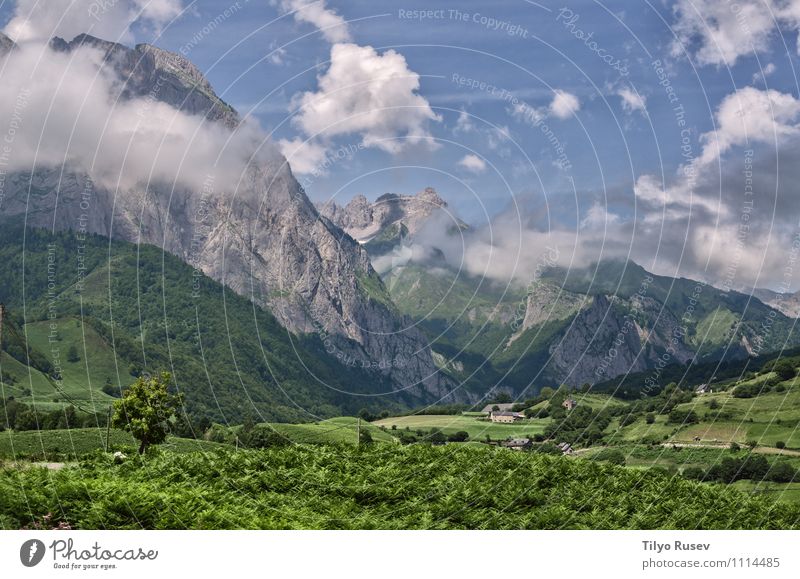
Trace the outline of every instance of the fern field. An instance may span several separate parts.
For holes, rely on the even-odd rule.
[[[638,471],[586,461],[473,446],[379,445],[364,448],[298,445],[274,450],[236,452],[225,450],[179,454],[164,450],[116,465],[107,455],[97,455],[77,465],[53,472],[39,467],[0,469],[0,528],[153,529],[593,529],[800,528],[800,507],[773,503],[720,486],[705,485],[657,472]]]

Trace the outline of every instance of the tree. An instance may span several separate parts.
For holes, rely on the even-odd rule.
[[[789,360],[781,359],[774,364],[773,371],[780,377],[782,381],[789,380],[795,376],[795,369]]]
[[[779,449],[784,449],[786,445],[784,441],[777,441],[775,444],[776,448]]]
[[[655,421],[655,414],[651,412],[650,412],[645,415],[645,422],[648,424],[653,424]]]
[[[448,440],[440,429],[436,428],[431,430],[427,439],[431,444],[438,445],[444,444]]]
[[[150,446],[164,442],[169,431],[170,422],[174,420],[176,411],[182,401],[180,395],[172,395],[167,391],[171,381],[171,375],[163,371],[160,375],[151,377],[140,376],[123,394],[122,398],[114,402],[114,413],[112,419],[112,426],[129,432],[140,442],[139,454],[143,454]]]
[[[469,436],[468,432],[464,431],[458,431],[448,436],[448,441],[453,442],[464,442],[468,440]]]
[[[772,467],[767,474],[766,479],[773,482],[785,483],[792,482],[798,474],[793,467],[786,461],[777,461]]]
[[[73,343],[68,350],[67,357],[67,361],[71,363],[75,363],[79,362],[81,358],[80,358],[77,347]]]

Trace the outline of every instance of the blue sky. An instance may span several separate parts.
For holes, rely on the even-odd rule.
[[[334,194],[343,201],[359,192],[373,198],[385,192],[411,193],[432,184],[473,219],[480,215],[479,201],[494,213],[507,205],[510,194],[546,195],[551,199],[564,197],[561,219],[574,219],[576,207],[571,177],[582,205],[604,197],[633,195],[632,183],[642,173],[673,173],[681,162],[681,137],[669,102],[651,63],[660,59],[669,70],[671,84],[685,106],[693,147],[699,151],[698,136],[713,129],[713,111],[723,98],[738,88],[753,84],[753,75],[772,62],[777,70],[766,79],[771,88],[791,93],[795,83],[793,67],[797,55],[782,50],[780,36],[770,39],[775,48],[762,55],[740,58],[733,67],[713,65],[698,66],[684,57],[671,55],[675,17],[670,4],[592,1],[535,4],[514,0],[502,2],[460,2],[454,3],[329,1],[327,6],[348,20],[353,41],[383,51],[392,48],[404,55],[410,69],[420,75],[420,92],[442,120],[430,123],[430,132],[442,146],[433,152],[408,150],[398,156],[372,149],[361,151],[348,161],[332,163],[327,175],[306,179],[308,194],[319,200]],[[312,25],[280,17],[284,12],[266,2],[240,2],[234,13],[194,46],[187,55],[205,71],[220,94],[242,111],[251,110],[276,139],[296,137],[299,132],[287,119],[292,95],[315,89],[317,76],[330,57],[330,45]],[[509,94],[531,107],[548,107],[555,89],[577,95],[581,107],[573,117],[548,119],[547,123],[565,149],[571,168],[565,170],[552,165],[558,157],[542,132],[510,114]],[[177,52],[235,2],[196,2],[192,11],[170,25],[156,43]],[[576,29],[592,35],[598,46],[623,64],[627,75],[609,65],[575,36]],[[646,99],[646,111],[625,110],[619,90],[634,90]],[[457,165],[468,151],[481,157],[490,165],[478,175]],[[509,140],[493,151],[484,132],[493,126],[507,128]],[[508,93],[502,96],[455,83],[453,75],[489,84]],[[333,152],[358,144],[358,134],[333,139]],[[481,130],[455,131],[462,109]],[[492,29],[484,17],[519,27],[525,34]],[[266,58],[271,49],[285,45],[280,65]],[[431,9],[441,11],[423,20],[400,16]]]
[[[748,249],[736,260],[737,283],[776,286],[789,259],[785,253],[798,230],[794,167],[800,121],[796,64],[800,1],[766,0],[567,1],[555,3],[522,0],[442,2],[336,1],[127,0],[119,3],[151,12],[120,28],[87,19],[92,32],[116,33],[124,42],[149,42],[187,56],[204,71],[219,94],[241,112],[253,116],[283,150],[310,197],[317,202],[333,198],[342,204],[358,193],[373,199],[386,192],[413,193],[433,185],[464,219],[480,227],[512,209],[525,227],[535,231],[565,230],[585,236],[584,246],[602,245],[659,271],[715,280],[731,267],[730,244],[743,243]],[[742,242],[742,155],[753,147],[758,202]],[[3,3],[0,12],[8,34],[31,0]],[[68,29],[79,30],[87,5]],[[58,31],[67,28],[62,19],[51,27]]]

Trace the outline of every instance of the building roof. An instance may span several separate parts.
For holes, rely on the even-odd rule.
[[[521,413],[515,412],[509,412],[505,411],[501,412],[496,411],[492,412],[492,416],[500,416],[517,417],[521,417],[525,416]]]
[[[509,446],[526,446],[531,444],[530,440],[526,438],[514,438],[514,439],[507,440],[505,444]]]

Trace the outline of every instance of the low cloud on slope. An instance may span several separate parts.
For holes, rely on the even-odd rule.
[[[234,131],[199,116],[188,115],[150,97],[116,101],[119,80],[110,66],[101,66],[103,55],[99,50],[85,46],[68,53],[56,52],[41,42],[25,42],[11,53],[5,63],[0,91],[4,119],[15,119],[13,139],[4,169],[7,173],[65,166],[71,171],[87,174],[99,184],[109,189],[145,187],[151,182],[182,185],[199,190],[209,175],[232,186],[238,183],[249,161],[264,141],[263,132],[257,127],[246,123]],[[263,146],[257,160],[262,161],[277,155],[274,145]]]
[[[180,15],[184,10],[182,0],[117,0],[104,2],[96,0],[17,0],[13,16],[3,31],[16,42],[37,41],[46,41],[55,36],[70,39],[82,33],[87,33],[97,37],[129,44],[133,40],[129,27],[136,22],[144,26],[158,29]]]

